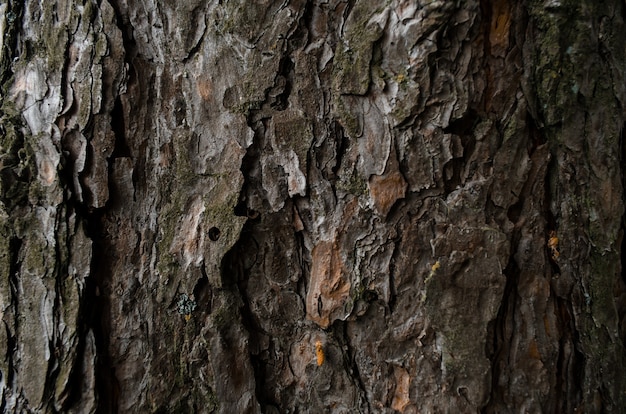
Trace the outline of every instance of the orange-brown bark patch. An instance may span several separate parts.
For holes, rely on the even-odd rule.
[[[312,249],[312,263],[310,283],[306,301],[306,306],[307,318],[318,324],[321,328],[326,328],[330,325],[332,315],[342,310],[346,299],[348,298],[350,289],[350,284],[345,275],[344,266],[339,249],[335,241],[322,241]]]
[[[407,186],[407,184],[400,172],[394,170],[394,172],[382,175],[383,176],[372,175],[369,180],[369,189],[376,211],[381,215],[386,216],[396,201],[405,197]]]

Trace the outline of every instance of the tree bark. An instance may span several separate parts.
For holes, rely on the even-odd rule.
[[[425,412],[622,412],[626,410],[624,228],[623,130],[626,119],[626,2],[619,0],[322,1],[68,0],[49,2],[8,0],[0,5],[0,317],[0,387],[4,412],[159,412],[277,413],[314,412],[410,413]]]

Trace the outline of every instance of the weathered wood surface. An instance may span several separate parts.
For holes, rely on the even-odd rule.
[[[470,412],[623,412],[626,408],[623,248],[624,186],[622,132],[626,116],[626,6],[623,1],[321,1],[186,1],[66,0],[51,2],[9,0],[0,4],[0,179],[0,385],[4,412],[361,412],[365,413]]]

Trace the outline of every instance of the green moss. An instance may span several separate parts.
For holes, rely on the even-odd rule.
[[[28,200],[32,192],[40,188],[38,180],[31,179],[36,175],[36,160],[32,144],[39,138],[22,134],[25,129],[21,114],[13,101],[9,99],[3,99],[0,103],[0,199],[4,204],[9,214],[16,205],[24,205]],[[6,78],[2,88],[4,92],[12,82],[12,78]],[[0,95],[6,97],[5,93]]]
[[[100,57],[100,58],[106,56],[108,52],[108,42],[105,34],[99,34],[96,39],[94,47],[95,56]]]
[[[23,223],[28,220],[29,224],[22,224],[21,234],[22,234],[29,239],[23,250],[24,254],[22,262],[22,269],[25,271],[36,275],[43,276],[47,274],[46,258],[50,257],[50,253],[47,242],[39,231],[39,224],[36,218],[29,214],[28,217]]]
[[[369,87],[370,81],[369,62],[371,51],[355,50],[351,48],[339,45],[335,51],[333,71],[333,88],[339,93],[361,95],[365,95]]]
[[[233,303],[226,303],[216,309],[211,315],[211,320],[216,331],[221,332],[229,329],[233,324],[238,322],[238,317],[239,313],[237,308],[235,307]]]
[[[186,206],[193,191],[197,177],[193,171],[188,157],[189,152],[187,148],[189,137],[186,133],[181,133],[173,138],[173,142],[175,157],[175,165],[173,169],[174,173],[169,179],[165,178],[164,186],[167,190],[163,193],[170,196],[159,215],[159,219],[160,237],[157,242],[157,248],[159,252],[159,261],[157,265],[157,269],[161,275],[169,275],[178,268],[178,258],[169,251],[173,241],[177,233],[180,229],[180,220],[184,216]]]
[[[534,0],[529,8],[536,34],[536,49],[534,61],[534,85],[538,101],[538,109],[543,116],[545,126],[555,125],[567,120],[574,110],[580,107],[581,82],[585,83],[602,81],[608,78],[604,72],[607,66],[603,65],[601,57],[598,52],[598,44],[588,35],[590,20],[602,15],[607,11],[601,11],[605,6],[601,2],[591,3],[583,8],[578,1],[563,1],[556,7],[546,8],[544,2]],[[598,65],[588,65],[589,59],[598,59]],[[606,101],[609,107],[614,106],[614,101]],[[595,91],[591,92],[597,98]],[[620,46],[616,50],[624,49]],[[589,90],[592,85],[587,85]]]
[[[91,106],[92,98],[92,93],[100,93],[100,91],[92,91],[90,86],[82,85],[79,87],[74,89],[75,94],[77,92],[79,96],[79,100],[80,104],[77,109],[77,123],[82,129],[86,126],[91,118],[92,104]]]
[[[248,3],[243,8],[240,1],[230,1],[223,4],[221,14],[224,17],[218,21],[217,28],[221,33],[232,34],[238,34],[250,41],[254,40],[259,30],[263,30],[259,26],[259,22],[263,20],[264,6],[260,4]]]
[[[552,125],[558,123],[562,118],[561,110],[556,101],[556,95],[561,79],[562,63],[560,45],[562,33],[561,29],[566,21],[562,15],[558,14],[549,13],[545,11],[542,4],[536,4],[529,8],[531,16],[533,16],[537,25],[537,30],[541,30],[541,35],[537,40],[538,43],[535,57],[534,74],[539,107],[538,109],[543,113],[544,119],[547,125]]]
[[[213,413],[218,411],[220,406],[219,400],[217,396],[211,388],[209,394],[206,398],[205,401],[205,406],[201,408],[203,412]]]
[[[507,123],[503,132],[503,138],[502,142],[503,144],[510,140],[510,139],[514,137],[519,137],[520,131],[525,125],[520,125],[519,118],[514,115],[509,118]]]
[[[240,314],[239,309],[243,304],[241,299],[235,288],[224,288],[219,290],[216,300],[217,305],[210,315],[210,319],[215,330],[219,332],[222,332],[229,329],[230,327],[239,322]]]
[[[37,48],[45,55],[48,67],[53,68],[62,68],[65,61],[66,50],[69,39],[69,33],[67,25],[56,26],[58,22],[55,10],[57,6],[57,2],[43,2],[42,16],[40,22],[42,26],[42,35]]]
[[[252,111],[261,109],[262,103],[264,96],[257,86],[258,81],[251,80],[250,76],[246,76],[240,85],[236,85],[229,88],[226,90],[223,103],[228,110],[234,113],[246,116]],[[263,77],[259,73],[254,73],[254,77]]]
[[[170,248],[176,234],[180,228],[180,219],[184,214],[184,206],[185,200],[181,192],[178,192],[173,195],[171,200],[163,209],[159,215],[159,221],[160,237],[157,241],[158,257],[157,271],[162,275],[169,275],[175,272],[179,267],[178,261],[177,257],[170,253]]]
[[[368,185],[365,179],[358,172],[355,167],[349,177],[341,177],[337,184],[337,189],[344,192],[351,194],[357,197],[363,196],[368,194]]]
[[[347,136],[353,139],[359,138],[363,132],[363,126],[361,121],[358,116],[351,111],[347,106],[344,97],[336,94],[333,100],[335,113],[339,116],[339,121],[345,131]]]
[[[93,22],[95,19],[98,11],[96,6],[96,2],[91,0],[85,0],[84,5],[82,12],[78,12],[76,8],[72,6],[72,14],[77,13],[79,14],[79,20],[82,20],[84,22]]]
[[[179,252],[170,252],[173,242],[181,229],[182,220],[189,212],[189,204],[198,202],[198,197],[202,197],[201,201],[204,208],[198,230],[208,232],[210,228],[215,227],[219,230],[219,239],[210,241],[213,251],[219,252],[222,248],[224,253],[238,239],[241,229],[246,218],[235,216],[234,209],[238,201],[240,180],[239,176],[233,173],[199,174],[194,172],[189,158],[188,139],[187,135],[182,134],[174,139],[175,164],[173,168],[174,174],[168,178],[164,179],[165,194],[169,196],[159,214],[159,237],[157,243],[159,261],[157,265],[158,272],[162,275],[170,275],[179,273]],[[214,263],[207,267],[219,267],[219,263]]]
[[[187,190],[192,187],[196,177],[196,174],[193,170],[189,156],[189,144],[191,137],[188,131],[184,131],[173,137],[173,143],[175,158],[175,173],[171,185],[175,191],[180,188]]]
[[[437,272],[441,265],[439,261],[436,261],[431,268],[431,270],[428,275],[424,280],[424,285],[422,291],[421,290],[420,300],[422,303],[426,301],[428,297],[428,289],[431,282],[434,276],[435,277],[437,273]]]
[[[300,162],[300,169],[306,170],[304,166],[306,162],[309,148],[313,139],[313,132],[311,122],[304,116],[294,115],[285,120],[276,121],[275,126],[275,133],[280,149],[292,149],[296,154]]]
[[[407,75],[403,74],[398,74],[392,80],[397,83],[398,89],[397,100],[392,110],[391,115],[398,124],[410,117],[412,113],[416,113],[416,108],[424,104],[420,102],[421,89],[419,84]]]
[[[217,331],[221,331],[228,325],[233,321],[232,311],[227,307],[220,307],[214,311],[211,315],[211,319],[213,323],[213,325]]]
[[[376,2],[357,2],[351,11],[348,30],[345,35],[345,43],[338,43],[333,60],[333,89],[339,93],[362,95],[367,93],[370,83],[370,65],[372,58],[373,43],[382,36],[383,30],[376,24],[368,24],[373,15],[381,11],[389,2],[384,3],[373,9],[369,8]]]

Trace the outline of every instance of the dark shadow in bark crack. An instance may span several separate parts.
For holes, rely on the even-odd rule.
[[[511,328],[518,299],[517,288],[519,281],[520,270],[513,256],[518,244],[517,240],[511,243],[511,254],[507,265],[503,272],[506,277],[506,283],[500,307],[496,319],[489,322],[486,345],[487,348],[485,352],[487,357],[490,361],[492,370],[491,377],[492,382],[491,389],[491,398],[487,405],[480,411],[484,414],[497,412],[504,406],[504,402],[501,397],[505,391],[501,387],[500,382],[501,376],[507,369],[507,361],[510,350],[510,346],[513,334]],[[518,234],[513,237],[519,239]]]
[[[111,276],[108,271],[110,262],[105,253],[109,251],[108,238],[102,222],[106,207],[95,211],[88,215],[86,219],[87,229],[87,236],[92,240],[93,248],[91,267],[91,276],[87,278],[84,296],[85,307],[84,312],[86,324],[93,331],[96,345],[97,361],[95,369],[96,384],[95,385],[98,404],[96,414],[106,414],[118,412],[117,399],[119,392],[119,387],[109,351],[111,324],[109,312],[110,302],[106,293],[110,288]]]

